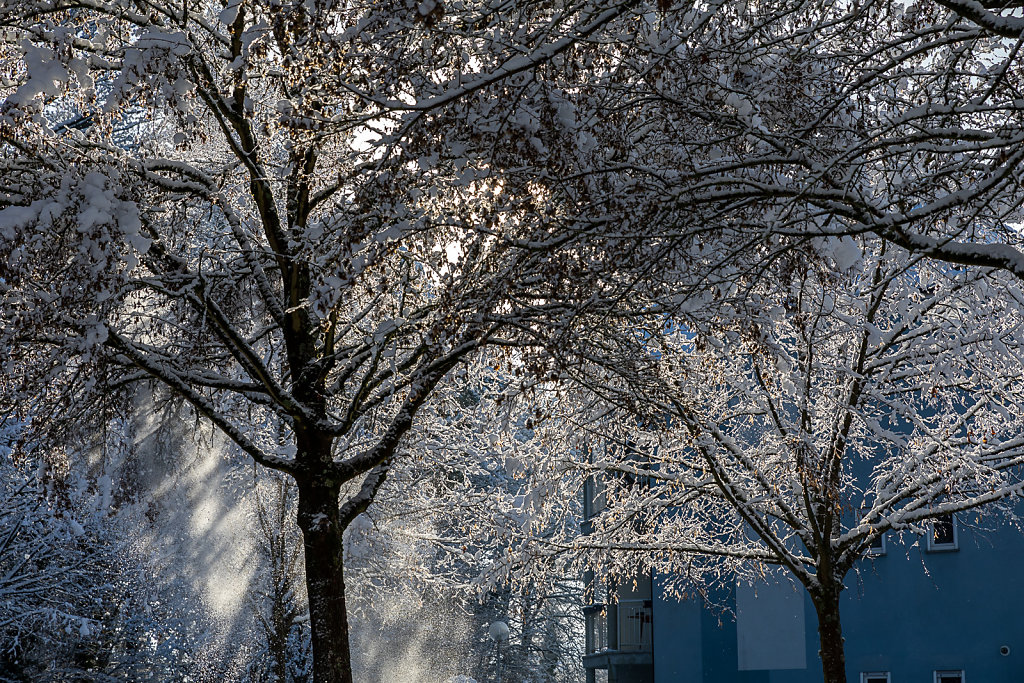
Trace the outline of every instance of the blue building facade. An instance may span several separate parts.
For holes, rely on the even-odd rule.
[[[1008,523],[979,531],[977,513],[966,512],[936,521],[930,537],[886,535],[848,578],[841,608],[848,681],[852,683],[1022,683],[1024,676],[1024,533]],[[595,591],[584,611],[587,622],[587,682],[632,683],[822,683],[816,614],[802,587],[781,577],[754,585],[741,584],[711,597],[712,607],[698,602],[680,602],[665,594],[663,576],[624,581],[625,587]],[[994,526],[993,520],[983,519],[986,527]]]

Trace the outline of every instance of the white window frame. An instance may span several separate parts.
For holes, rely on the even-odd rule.
[[[953,540],[952,544],[936,544],[934,540],[934,520],[930,525],[927,542],[927,548],[929,552],[949,552],[959,550],[958,527],[957,519],[955,514],[949,513],[952,524]]]
[[[939,683],[940,679],[940,676],[947,675],[959,675],[960,679],[960,683],[966,683],[966,678],[964,670],[960,669],[961,670],[935,670],[933,673],[933,679],[934,683]]]
[[[887,683],[891,683],[891,674],[887,671],[876,671],[872,672],[862,672],[861,674],[860,683],[869,683],[869,679],[876,679],[883,678]]]
[[[867,556],[872,557],[882,556],[887,554],[887,548],[886,533],[884,532],[877,537],[881,542],[880,547],[874,547],[869,545],[865,553]]]

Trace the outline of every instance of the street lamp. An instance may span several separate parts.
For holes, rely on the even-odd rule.
[[[501,683],[502,677],[501,644],[508,641],[510,633],[509,626],[503,621],[499,620],[490,624],[488,628],[488,635],[495,643],[497,651],[497,682]]]

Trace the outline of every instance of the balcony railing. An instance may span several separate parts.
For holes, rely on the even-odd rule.
[[[652,625],[652,609],[650,600],[621,600],[618,604],[618,645],[620,651],[648,651],[651,647]]]
[[[592,654],[610,650],[622,652],[650,652],[652,641],[652,609],[650,600],[635,599],[633,600],[622,600],[615,604],[591,606],[585,615],[587,653]]]

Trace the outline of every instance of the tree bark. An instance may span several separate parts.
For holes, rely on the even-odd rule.
[[[353,683],[343,567],[343,531],[339,524],[339,486],[314,476],[298,479],[298,524],[303,534],[306,582],[310,615],[314,683]]]
[[[811,597],[817,614],[820,646],[819,654],[821,659],[824,683],[846,683],[847,679],[846,673],[844,643],[840,618],[839,599],[842,586],[830,585],[812,593]]]

